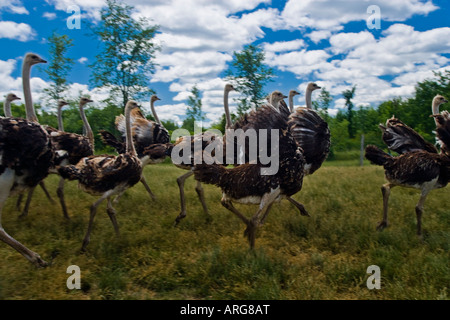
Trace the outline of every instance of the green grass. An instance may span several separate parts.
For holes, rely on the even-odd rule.
[[[141,183],[127,191],[116,206],[121,235],[117,238],[105,210],[105,202],[99,208],[87,253],[78,252],[87,226],[89,206],[96,199],[78,190],[76,182],[66,182],[66,197],[71,221],[64,221],[59,205],[51,205],[38,187],[28,217],[20,221],[15,207],[16,198],[9,199],[4,209],[2,224],[7,232],[52,264],[47,268],[37,269],[9,246],[0,242],[0,299],[449,299],[450,271],[450,213],[442,200],[448,198],[448,189],[435,190],[427,198],[423,219],[424,239],[417,239],[414,208],[419,197],[418,190],[393,188],[390,201],[390,227],[381,232],[375,230],[377,222],[381,220],[382,201],[380,187],[384,183],[383,168],[367,165],[358,168],[353,161],[333,161],[327,163],[313,175],[305,178],[303,190],[293,197],[305,205],[312,217],[302,217],[286,199],[274,205],[265,224],[258,231],[255,251],[250,251],[243,235],[244,227],[241,221],[220,205],[220,189],[205,184],[205,194],[212,218],[208,223],[195,192],[193,179],[187,179],[186,190],[188,216],[175,228],[172,223],[179,212],[179,197],[176,177],[186,172],[168,164],[146,166],[145,175],[158,200],[151,201]],[[77,264],[81,270],[82,290],[68,290],[66,268]],[[369,290],[365,284],[369,275],[365,272],[370,265],[378,265],[381,270],[381,290]],[[45,181],[56,201],[57,176],[51,176]],[[247,215],[253,214],[257,207],[237,205]]]

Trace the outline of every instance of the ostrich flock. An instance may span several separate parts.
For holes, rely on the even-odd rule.
[[[155,112],[154,103],[160,99],[154,94],[151,98],[151,108],[155,121],[146,120],[136,100],[127,101],[123,115],[116,117],[115,124],[122,135],[119,139],[109,132],[103,130],[99,132],[102,141],[114,148],[118,155],[94,155],[94,135],[84,112],[85,105],[93,101],[84,97],[79,100],[79,111],[84,126],[83,135],[63,131],[62,108],[68,103],[62,100],[58,102],[58,129],[39,124],[33,105],[30,84],[30,72],[33,65],[47,62],[37,54],[27,53],[23,61],[22,74],[26,119],[15,117],[11,114],[11,102],[21,98],[12,93],[7,95],[4,104],[4,117],[0,117],[0,239],[13,248],[38,267],[45,267],[48,262],[6,233],[1,223],[1,216],[6,200],[11,196],[18,195],[17,204],[18,210],[23,196],[27,191],[27,200],[20,217],[27,216],[34,189],[39,185],[44,190],[48,198],[52,201],[43,180],[51,173],[60,175],[57,193],[64,217],[70,219],[64,199],[64,180],[78,180],[80,189],[99,198],[91,205],[88,227],[80,250],[85,251],[89,242],[97,207],[107,199],[107,213],[118,235],[119,229],[113,205],[127,189],[141,181],[151,197],[155,198],[143,174],[143,166],[150,164],[157,164],[170,157],[174,165],[188,172],[177,178],[180,194],[181,211],[175,220],[175,225],[187,216],[184,185],[187,178],[194,176],[196,183],[195,189],[206,215],[209,216],[202,183],[213,184],[222,190],[221,204],[239,218],[246,226],[244,234],[248,239],[250,248],[254,248],[256,231],[264,222],[274,202],[285,198],[297,208],[302,216],[310,216],[303,205],[292,198],[302,187],[303,178],[319,169],[327,157],[330,146],[330,132],[327,124],[311,106],[312,91],[320,88],[316,83],[309,83],[306,90],[306,107],[294,108],[293,97],[300,93],[291,89],[288,97],[278,91],[272,92],[258,108],[247,113],[232,123],[228,102],[229,91],[235,90],[231,84],[226,84],[224,90],[224,107],[227,131],[223,137],[208,131],[189,136],[182,136],[172,144],[168,133]],[[437,94],[432,102],[432,113],[436,126],[436,136],[439,148],[426,141],[418,133],[396,118],[388,119],[385,125],[380,125],[383,139],[389,149],[400,155],[392,156],[375,146],[366,146],[366,158],[372,163],[384,167],[387,183],[382,186],[383,206],[383,219],[376,228],[381,229],[387,227],[388,200],[391,188],[395,186],[410,187],[420,189],[421,195],[416,207],[417,223],[417,235],[422,236],[421,220],[425,199],[431,190],[446,186],[450,178],[450,115],[447,111],[439,112],[440,105],[449,101]],[[278,153],[278,170],[272,174],[263,174],[269,165],[260,157],[250,160],[250,145],[238,139],[226,139],[229,130],[239,130],[244,134],[252,130],[258,134],[270,132],[270,140],[257,148],[268,147],[271,153]],[[196,163],[194,146],[199,144],[202,151],[210,147],[212,142],[221,142],[221,150],[232,148],[239,152],[231,159],[213,163]],[[256,211],[249,219],[235,207],[234,203],[259,205]],[[191,150],[188,161],[174,162],[172,154],[175,149]],[[277,138],[277,143],[272,145],[273,138]],[[289,106],[284,102],[287,97]]]

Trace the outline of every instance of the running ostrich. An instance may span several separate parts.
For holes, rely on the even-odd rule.
[[[273,128],[279,131],[279,141],[278,148],[271,146],[271,152],[279,152],[279,170],[273,174],[263,175],[262,171],[268,166],[261,164],[258,159],[256,164],[246,163],[230,169],[214,164],[210,165],[202,164],[196,166],[194,171],[196,179],[202,182],[216,185],[221,188],[223,194],[221,202],[223,206],[232,212],[245,223],[247,227],[244,234],[248,239],[250,247],[253,250],[255,243],[255,233],[258,227],[263,224],[273,203],[285,197],[289,198],[301,190],[304,174],[305,163],[302,149],[297,143],[289,128],[285,115],[272,105],[262,106],[249,114],[246,118],[252,125],[254,129],[267,129],[269,133]],[[249,219],[233,206],[233,202],[245,204],[256,204],[260,207],[253,216]],[[309,130],[318,130],[323,129],[312,125]],[[315,141],[319,144],[323,141]]]
[[[366,146],[366,157],[372,164],[383,166],[385,171],[385,177],[388,182],[381,187],[383,198],[383,220],[377,225],[377,230],[382,230],[388,226],[388,202],[391,189],[396,186],[420,189],[421,193],[420,198],[415,208],[417,223],[417,236],[422,237],[422,218],[424,203],[429,192],[435,189],[445,187],[450,179],[450,159],[444,150],[448,150],[450,141],[448,137],[450,133],[446,113],[439,114],[439,105],[449,102],[443,97],[438,95],[433,98],[432,110],[437,126],[437,136],[441,143],[441,152],[439,153],[433,145],[425,141],[419,134],[396,118],[387,119],[386,126],[379,125],[383,132],[383,140],[387,144],[388,148],[400,154],[394,157],[386,153],[378,147],[371,145]]]
[[[157,164],[162,162],[167,156],[167,152],[154,152],[156,146],[149,148],[152,144],[165,144],[168,149],[169,147],[170,139],[168,131],[160,121],[155,109],[154,104],[157,100],[162,100],[155,94],[151,96],[150,103],[151,108],[155,121],[152,121],[145,118],[140,109],[134,109],[131,114],[132,134],[138,157],[141,159],[143,166],[150,164]],[[116,149],[119,154],[123,153],[125,149],[125,140],[126,132],[125,125],[126,123],[124,115],[119,115],[116,119],[115,123],[117,128],[122,134],[122,141],[119,141],[114,135],[107,131],[103,130],[99,130],[99,133],[103,142],[108,145]],[[141,182],[153,200],[157,198],[156,197],[149,186],[143,174]]]
[[[191,149],[191,153],[189,163],[174,163],[172,158],[174,165],[182,169],[189,171],[177,178],[177,183],[179,187],[181,211],[175,220],[175,226],[187,215],[184,188],[185,180],[194,174],[194,146],[196,145],[196,141],[200,141],[202,151],[212,142],[219,138],[214,133],[206,132],[189,136],[185,136],[178,138],[174,145],[183,150]],[[236,89],[230,84],[226,84],[224,88],[224,106],[226,121],[225,128],[227,129],[231,128],[232,124],[231,116],[229,110],[229,93]],[[200,181],[196,181],[196,185],[195,189],[203,208],[204,213],[208,217],[210,217],[209,211],[204,196],[204,191]]]
[[[79,103],[79,110],[81,118],[83,122],[83,127],[84,135],[66,132],[60,129],[63,128],[61,111],[62,107],[69,104],[63,100],[58,101],[58,129],[48,126],[43,126],[49,134],[55,150],[59,153],[64,155],[63,159],[54,164],[55,166],[74,165],[78,163],[80,159],[93,155],[95,145],[94,136],[92,130],[85,114],[84,108],[87,103],[94,102],[90,99],[85,97],[81,97]],[[57,190],[57,195],[59,199],[63,213],[65,219],[70,220],[64,196],[64,188],[65,180],[61,176],[60,179]],[[24,209],[20,217],[25,217],[28,215],[28,211],[31,201],[32,193],[30,192]],[[52,168],[50,172],[53,173],[57,173],[56,169]]]
[[[127,102],[125,109],[125,128],[126,148],[125,152],[117,156],[110,156],[106,155],[85,157],[80,160],[76,165],[71,165],[59,167],[58,171],[63,178],[71,180],[78,180],[80,189],[92,195],[100,195],[99,199],[93,203],[90,209],[90,217],[87,231],[82,244],[81,251],[84,252],[90,241],[90,237],[97,208],[104,200],[107,200],[107,213],[115,229],[116,235],[119,235],[119,229],[116,218],[116,212],[112,205],[112,197],[121,194],[141,180],[143,166],[141,161],[137,156],[132,137],[130,120],[132,111],[139,108],[137,102],[131,100]]]
[[[25,97],[25,102],[26,120],[19,118],[0,118],[0,236],[0,240],[6,243],[20,253],[32,263],[39,267],[43,267],[48,264],[36,253],[32,251],[6,233],[1,223],[1,215],[6,201],[8,197],[36,187],[48,174],[54,160],[55,154],[48,134],[45,130],[38,122],[32,101],[30,85],[30,72],[33,65],[40,63],[46,63],[46,61],[34,53],[27,53],[23,61],[22,72],[22,78]]]
[[[7,117],[12,117],[11,106],[11,102],[16,100],[20,100],[22,99],[12,93],[9,93],[6,97],[4,103],[4,116]],[[39,184],[46,196],[50,201],[50,202],[54,203],[54,201],[47,190],[45,185],[43,181],[42,180]],[[20,204],[22,200],[23,196],[23,192],[19,194],[17,199],[16,206],[17,210],[20,211]]]

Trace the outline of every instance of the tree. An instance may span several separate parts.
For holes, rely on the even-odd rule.
[[[152,41],[159,26],[151,26],[149,20],[142,18],[136,20],[131,17],[134,8],[116,0],[107,0],[107,7],[101,11],[101,21],[97,27],[92,27],[92,35],[100,40],[101,49],[94,63],[89,66],[93,70],[90,81],[95,87],[109,87],[109,100],[120,98],[123,108],[129,99],[147,98],[153,92],[148,86],[148,75],[154,73],[154,65],[153,60],[155,51],[159,49]]]
[[[67,52],[73,45],[73,40],[66,35],[60,35],[55,30],[48,39],[49,45],[49,53],[50,59],[47,67],[42,69],[48,76],[51,81],[50,87],[44,89],[45,97],[46,102],[56,104],[58,100],[63,98],[62,94],[68,87],[67,77],[74,63],[73,59],[66,57]]]
[[[319,110],[320,114],[321,112],[325,119],[326,122],[329,119],[328,110],[330,106],[333,99],[329,91],[327,91],[325,87],[323,87],[318,97],[317,101],[313,101],[312,103],[315,110]]]
[[[200,92],[195,84],[191,90],[191,94],[188,98],[187,103],[188,106],[186,110],[186,117],[183,123],[182,127],[192,132],[194,131],[194,125],[195,121],[201,121],[205,119],[202,109],[202,102],[200,96]]]
[[[265,56],[265,52],[258,46],[252,45],[248,45],[240,52],[234,52],[233,55],[232,67],[227,72],[227,80],[234,82],[235,89],[242,94],[242,98],[238,99],[238,105],[237,110],[239,115],[243,114],[251,108],[257,108],[264,99],[266,94],[263,90],[265,85],[271,80],[274,74],[274,70],[264,64]]]
[[[347,107],[348,132],[349,136],[352,140],[355,136],[355,129],[353,121],[353,108],[354,106],[352,100],[354,96],[356,88],[356,85],[351,88],[353,89],[348,89],[342,92],[342,96],[343,95],[345,100],[345,104]]]

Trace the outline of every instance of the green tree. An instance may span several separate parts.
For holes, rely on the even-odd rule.
[[[101,50],[96,56],[96,61],[90,65],[92,69],[91,84],[97,87],[107,87],[109,91],[109,100],[113,101],[118,98],[123,108],[129,99],[144,99],[154,92],[148,86],[148,75],[154,73],[154,65],[153,60],[155,51],[160,48],[152,41],[159,27],[154,25],[150,25],[150,21],[144,18],[136,20],[131,17],[134,8],[117,0],[106,0],[107,7],[101,11],[101,20],[97,27],[92,27],[92,35],[100,41]]]
[[[195,84],[191,90],[191,94],[188,98],[187,103],[188,106],[186,110],[186,117],[183,122],[182,127],[190,131],[190,132],[194,132],[194,125],[195,121],[201,121],[206,120],[202,110],[202,103],[200,95],[200,92]]]
[[[67,76],[71,70],[74,63],[73,59],[67,57],[66,55],[68,51],[73,45],[73,40],[66,35],[60,35],[55,30],[48,39],[49,45],[49,62],[46,68],[41,68],[48,76],[51,82],[49,87],[44,89],[45,97],[45,102],[56,104],[59,99],[63,99],[62,93],[68,88]]]
[[[234,52],[231,67],[227,72],[227,79],[232,82],[236,90],[241,93],[242,98],[238,99],[238,104],[237,111],[240,116],[251,108],[257,108],[264,99],[267,94],[263,90],[265,85],[272,80],[274,73],[273,69],[264,64],[265,58],[265,52],[261,47],[253,45],[248,45],[240,52]]]
[[[314,110],[319,110],[319,111],[324,117],[325,121],[329,120],[328,110],[333,100],[333,99],[329,91],[327,91],[325,87],[323,87],[317,99],[317,100],[312,102]]]
[[[354,106],[352,100],[354,96],[356,89],[356,85],[351,88],[353,89],[348,89],[342,92],[342,94],[345,100],[345,104],[347,108],[348,131],[348,134],[350,138],[354,138],[355,136],[355,128],[353,119],[354,113],[353,108]]]

